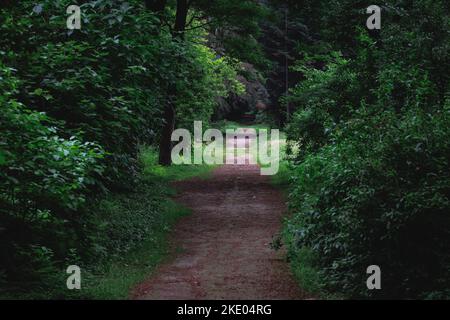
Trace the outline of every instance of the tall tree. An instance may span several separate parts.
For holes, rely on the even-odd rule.
[[[248,36],[258,33],[259,29],[259,21],[264,15],[264,11],[258,1],[252,0],[176,0],[175,17],[173,24],[167,20],[163,13],[166,7],[172,4],[166,0],[145,0],[146,7],[157,14],[163,22],[163,24],[168,26],[171,32],[174,41],[185,41],[187,32],[194,29],[205,28],[230,27],[236,35],[244,33]],[[163,165],[171,165],[171,136],[175,126],[176,107],[175,104],[177,94],[175,83],[171,83],[168,88],[167,97],[167,102],[164,108],[164,125],[161,136],[159,147],[159,162]],[[190,9],[195,9],[195,12],[189,20]]]
[[[161,135],[159,147],[159,163],[166,166],[171,164],[171,144],[172,146],[171,138],[175,125],[175,117],[176,113],[175,108],[175,104],[177,92],[175,83],[170,83],[168,90],[168,100],[164,108],[164,117],[165,123]],[[185,37],[184,32],[185,32],[187,17],[189,10],[189,5],[188,0],[177,0],[177,8],[174,27],[172,34],[174,38],[184,41]]]

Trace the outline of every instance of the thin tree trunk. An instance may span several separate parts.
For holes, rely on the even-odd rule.
[[[184,34],[186,26],[187,21],[187,17],[189,9],[188,0],[177,0],[177,9],[173,36],[180,39],[184,40]]]
[[[171,165],[171,154],[172,144],[171,137],[175,127],[175,122],[176,112],[175,108],[177,92],[175,83],[169,84],[168,93],[168,101],[165,106],[164,113],[164,126],[162,131],[159,149],[159,163],[162,165],[167,166]],[[184,33],[186,25],[188,12],[189,10],[188,0],[177,0],[177,9],[174,29],[173,30],[173,38],[176,39],[184,40]]]

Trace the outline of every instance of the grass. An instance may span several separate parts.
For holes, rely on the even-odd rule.
[[[167,167],[163,166],[157,164],[157,160],[158,156],[156,151],[151,149],[142,149],[140,159],[144,166],[144,177],[151,179],[158,179],[165,182],[186,180],[193,177],[208,178],[209,175],[214,167],[215,166],[201,165],[175,165]]]
[[[292,233],[289,229],[289,217],[293,214],[289,211],[284,220],[282,233],[281,242],[287,246],[289,261],[291,270],[300,288],[309,294],[320,299],[334,299],[334,296],[325,291],[322,277],[316,264],[316,259],[312,250],[306,247],[299,249],[297,248],[296,243],[292,238]],[[287,161],[283,160],[280,164],[280,169],[277,175],[273,176],[271,181],[273,185],[282,191],[285,195],[289,194],[291,186],[290,182],[291,170]]]
[[[292,237],[291,232],[288,232],[289,220],[290,212],[285,219],[282,233],[281,242],[288,246],[290,268],[300,288],[309,294],[317,297],[325,299],[326,294],[324,292],[319,269],[315,267],[315,258],[313,252],[307,248],[303,248],[299,250],[293,245],[294,241],[289,237]],[[271,183],[280,190],[288,197],[291,188],[290,179],[292,175],[291,168],[287,160],[285,160],[285,148],[280,153],[280,167],[278,173],[272,177]]]
[[[129,195],[125,199],[114,196],[103,215],[118,222],[120,229],[116,232],[120,233],[122,229],[141,228],[146,230],[146,237],[137,243],[131,243],[132,248],[120,256],[115,256],[106,263],[88,268],[92,271],[83,272],[82,289],[78,298],[101,299],[127,299],[133,287],[142,282],[151,275],[155,268],[167,258],[171,252],[170,243],[168,237],[173,227],[179,219],[189,214],[189,210],[171,200],[170,196],[175,195],[175,190],[170,187],[170,182],[183,180],[195,177],[207,178],[213,167],[203,165],[195,166],[175,166],[165,167],[157,165],[157,153],[153,149],[142,148],[140,160],[143,165],[142,179],[144,188],[139,192]],[[143,221],[137,225],[126,221],[131,215],[135,215],[138,222]],[[153,210],[156,202],[159,209],[155,213]]]
[[[284,193],[287,194],[289,190],[289,185],[290,181],[291,173],[288,162],[282,159],[280,162],[279,169],[278,173],[276,175],[272,176],[271,181],[273,185],[279,189]],[[280,158],[282,158],[282,155],[280,155]]]
[[[323,284],[321,280],[321,276],[318,270],[315,266],[315,257],[312,251],[308,248],[303,248],[297,251],[296,257],[291,258],[291,269],[298,283],[300,284],[301,288],[310,294],[318,296],[323,297]]]
[[[323,280],[323,275],[321,274],[317,265],[317,258],[313,251],[310,248],[304,247],[300,249],[296,249],[295,257],[291,257],[290,263],[291,265],[291,269],[295,278],[302,289],[318,299],[327,300],[342,300],[346,298],[343,294],[336,292],[332,292],[326,289],[326,284]]]
[[[152,230],[151,237],[143,241],[141,245],[132,250],[120,259],[110,262],[106,267],[104,272],[97,274],[88,274],[84,282],[83,295],[96,299],[127,299],[132,288],[147,278],[155,269],[158,265],[166,259],[170,252],[170,248],[168,238],[171,228],[180,218],[189,214],[188,210],[168,199],[164,204],[164,222],[152,226]]]
[[[239,128],[250,128],[258,130],[261,129],[270,129],[270,126],[266,124],[262,123],[244,124],[232,121],[222,120],[222,121],[211,124],[211,128],[214,128],[219,130],[225,133],[227,129],[234,130],[238,129]]]

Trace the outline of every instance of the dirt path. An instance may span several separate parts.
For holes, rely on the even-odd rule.
[[[281,227],[281,217],[286,208],[281,194],[271,186],[269,178],[260,175],[260,168],[254,165],[227,165],[216,169],[208,180],[193,180],[177,183],[180,194],[177,200],[193,210],[192,215],[184,219],[178,224],[173,233],[174,244],[182,249],[172,260],[158,269],[153,277],[136,288],[133,293],[134,299],[301,299],[305,297],[292,278],[289,268],[281,252],[276,252],[269,247],[272,237],[278,233]]]

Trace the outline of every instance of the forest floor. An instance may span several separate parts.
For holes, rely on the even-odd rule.
[[[214,170],[208,179],[192,179],[175,183],[178,193],[176,201],[192,210],[192,214],[182,219],[175,227],[171,236],[173,247],[173,255],[153,273],[149,279],[133,289],[130,298],[137,299],[298,299],[309,298],[299,288],[291,273],[283,251],[275,251],[270,244],[280,231],[283,214],[287,211],[282,193],[274,188],[269,177],[261,176],[259,165],[245,165],[224,165]]]

